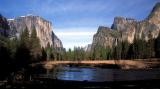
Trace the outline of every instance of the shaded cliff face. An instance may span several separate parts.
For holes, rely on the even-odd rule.
[[[115,16],[114,21],[111,27],[112,28],[104,27],[100,26],[98,29],[97,33],[94,35],[93,40],[93,47],[97,45],[100,45],[106,47],[112,47],[113,45],[117,45],[117,42],[122,41],[128,41],[129,43],[133,43],[134,39],[143,39],[147,41],[150,39],[155,38],[157,38],[160,30],[160,3],[157,3],[149,15],[145,20],[141,21],[135,21],[137,20],[130,18],[116,17]]]
[[[58,48],[62,48],[63,47],[61,42],[58,37],[54,34],[52,30],[52,26],[51,22],[48,21],[38,16],[23,16],[19,17],[16,17],[18,18],[8,20],[10,27],[12,31],[16,32],[16,35],[18,35],[27,27],[29,31],[30,35],[32,31],[35,27],[37,33],[37,37],[40,39],[40,43],[42,47],[46,47],[48,43],[49,44],[51,45],[49,46],[53,46],[55,48],[60,47]]]
[[[154,8],[153,8],[151,12],[147,18],[147,19],[150,23],[154,23],[156,25],[160,28],[160,3],[157,3]]]
[[[0,14],[0,29],[4,29],[9,30],[9,26],[6,18],[4,17]]]
[[[10,30],[8,29],[10,29],[8,24],[7,19],[0,14],[0,35],[7,36],[9,36],[10,31],[9,33]]]
[[[92,44],[89,44],[85,46],[84,49],[86,52],[90,52],[91,50]]]
[[[118,38],[124,41],[125,40],[126,40],[130,43],[134,42],[133,41],[136,29],[136,24],[137,24],[136,20],[130,18],[126,18],[126,19],[122,17],[115,17],[114,22],[111,28],[117,31],[121,34]]]
[[[92,45],[94,46],[98,45],[108,47],[112,47],[112,44],[115,44],[116,46],[118,38],[120,37],[120,33],[118,31],[110,29],[111,28],[100,26],[97,32],[94,36],[93,38],[93,42]]]

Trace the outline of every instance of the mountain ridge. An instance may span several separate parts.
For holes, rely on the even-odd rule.
[[[61,41],[54,33],[52,27],[52,23],[39,16],[28,15],[26,16],[21,16],[17,17],[14,19],[8,19],[9,25],[11,29],[11,30],[15,32],[13,35],[15,35],[19,34],[27,27],[29,31],[30,35],[32,31],[32,29],[34,29],[35,27],[37,34],[37,36],[40,40],[41,47],[45,47],[43,48],[47,47],[48,44],[53,47],[56,48],[63,48],[62,42]]]
[[[130,44],[133,43],[134,39],[143,39],[147,41],[150,39],[155,38],[157,38],[159,34],[160,28],[160,3],[157,3],[153,8],[151,12],[146,19],[142,20],[143,21],[138,21],[132,18],[126,18],[118,16],[119,17],[115,17],[112,25],[111,28],[102,26],[99,26],[97,33],[93,36],[92,46],[95,47],[93,46],[99,45],[105,47],[110,47],[117,45],[117,41],[118,42],[126,41],[130,43]],[[116,33],[118,33],[114,35],[110,35],[113,34]],[[149,37],[150,36],[152,37]]]

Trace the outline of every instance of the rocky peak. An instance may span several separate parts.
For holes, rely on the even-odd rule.
[[[94,46],[98,45],[108,47],[112,47],[114,43],[114,45],[116,45],[119,39],[120,35],[120,33],[118,31],[110,29],[111,28],[100,26],[98,29],[97,33],[94,35],[93,40],[92,46],[94,47]]]
[[[97,33],[94,35],[92,45],[93,47],[97,45],[99,45],[105,47],[112,47],[112,46],[117,44],[118,41],[128,41],[128,43],[133,43],[134,39],[134,38],[139,39],[143,39],[147,41],[150,39],[158,37],[158,35],[160,31],[160,3],[157,3],[153,9],[151,13],[148,17],[148,19],[145,19],[141,21],[136,21],[136,20],[131,18],[115,17],[114,19],[113,26],[112,24],[111,28],[100,26],[98,29]]]
[[[52,26],[51,22],[48,21],[44,19],[39,16],[28,15],[26,16],[22,16],[14,18],[16,19],[8,20],[11,30],[17,31],[16,32],[16,34],[20,34],[27,26],[27,30],[28,28],[30,35],[32,31],[35,27],[37,33],[37,37],[40,39],[40,43],[42,47],[47,47],[47,44],[50,44],[50,46],[57,47],[62,47],[62,43],[61,42],[57,37],[57,35],[56,37],[54,33],[53,35]],[[54,44],[58,44],[59,45],[54,45]]]
[[[151,12],[148,17],[148,19],[156,18],[160,18],[160,13],[159,15],[160,11],[160,2],[156,4],[153,8]]]
[[[116,17],[114,19],[113,25],[112,23],[111,29],[112,29],[116,30],[121,31],[125,30],[125,27],[128,25],[134,25],[136,22],[136,20],[132,18]]]
[[[152,23],[156,24],[159,28],[160,30],[160,2],[156,4],[147,18],[147,21],[148,19],[150,23]]]
[[[85,46],[84,49],[86,52],[90,52],[91,50],[92,44],[89,44]]]
[[[110,28],[102,26],[101,25],[98,29],[97,34],[95,35],[100,35],[111,36],[117,38],[121,35],[119,34],[118,31],[110,29]]]
[[[114,20],[113,24],[119,24],[132,23],[136,21],[135,19],[131,18],[118,17],[115,17]]]

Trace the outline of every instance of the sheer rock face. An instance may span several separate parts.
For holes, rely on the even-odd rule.
[[[52,26],[51,22],[48,21],[38,16],[34,16],[30,15],[31,16],[24,16],[18,17],[14,19],[10,20],[8,20],[11,30],[15,31],[17,33],[15,33],[18,37],[20,33],[27,27],[27,30],[28,28],[30,35],[32,31],[35,27],[37,33],[37,37],[40,39],[40,43],[42,47],[46,47],[48,43],[49,44],[51,45],[49,46],[53,46],[55,48],[61,48],[63,47],[61,42],[58,37],[54,34],[52,30]]]
[[[4,17],[0,14],[0,29],[3,30],[9,30],[9,26],[6,18]]]
[[[0,35],[2,35],[6,37],[8,37],[10,33],[10,29],[8,24],[7,19],[0,14]]]
[[[86,52],[90,52],[91,50],[92,44],[89,44],[85,46],[84,49]]]
[[[133,41],[136,29],[136,24],[137,24],[136,20],[130,18],[126,18],[126,19],[122,17],[115,17],[114,22],[111,28],[119,32],[121,35],[119,38],[121,38],[121,40],[125,41],[123,40],[127,40],[129,43],[133,43]]]
[[[111,28],[105,27],[100,26],[98,29],[97,33],[94,35],[92,44],[94,45],[92,46],[99,45],[106,47],[112,47],[113,45],[117,45],[117,42],[122,41],[128,41],[129,43],[133,43],[134,39],[145,39],[146,41],[150,40],[148,39],[157,38],[158,35],[160,30],[160,3],[157,3],[153,9],[150,14],[145,20],[141,21],[136,21],[136,20],[131,18],[115,17],[114,19],[113,26],[112,24]]]
[[[119,40],[120,34],[118,31],[110,29],[111,28],[100,26],[96,34],[94,35],[93,40],[92,46],[94,46],[98,45],[108,47],[112,47],[113,43],[114,44],[116,45],[118,40]]]
[[[156,4],[147,18],[147,19],[149,22],[155,24],[160,30],[160,2]]]

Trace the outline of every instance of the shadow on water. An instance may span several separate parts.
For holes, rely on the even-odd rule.
[[[44,66],[40,65],[35,66],[37,67],[31,68],[28,71],[32,77],[29,81],[25,81],[13,82],[6,85],[10,85],[9,89],[14,87],[17,88],[97,88],[116,89],[122,88],[125,89],[159,89],[160,87],[160,83],[159,85],[160,79],[160,69],[156,69],[138,70],[125,70],[113,68],[107,68],[80,66],[75,66],[61,65],[57,65],[53,67],[53,69],[48,70],[42,67]]]
[[[121,87],[122,88],[126,88],[126,89],[130,88],[137,89],[151,89],[160,88],[159,81],[160,83],[160,69],[156,68],[156,69],[130,70],[125,70],[113,68],[103,68],[99,67],[75,66],[59,65],[54,67],[50,70],[47,70],[43,73],[34,74],[34,76],[36,75],[35,79],[42,81],[49,87],[58,87],[81,88],[116,88],[116,89]]]

